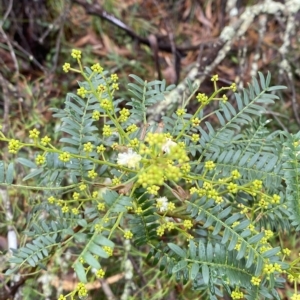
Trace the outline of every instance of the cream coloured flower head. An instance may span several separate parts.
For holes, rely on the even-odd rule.
[[[165,197],[161,197],[156,199],[157,205],[156,205],[160,212],[164,212],[167,211],[168,207],[168,199]]]
[[[118,156],[117,160],[117,164],[128,167],[133,169],[138,167],[139,165],[139,163],[142,157],[131,149],[128,149],[128,151],[123,153],[119,153]]]
[[[162,145],[162,151],[169,154],[170,152],[170,148],[177,145],[177,143],[173,142],[169,137],[166,142]]]

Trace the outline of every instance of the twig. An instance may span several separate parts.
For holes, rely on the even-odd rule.
[[[50,73],[54,73],[54,72],[56,69],[58,61],[59,54],[60,52],[61,40],[64,30],[64,26],[67,13],[67,12],[69,9],[69,4],[63,11],[61,15],[59,17],[59,21],[60,29],[56,40],[55,53],[53,59],[53,65],[51,69]]]
[[[11,11],[13,3],[13,0],[10,0],[9,3],[8,7],[5,13],[2,21],[0,21],[0,32],[2,35],[7,44],[10,51],[11,56],[14,63],[15,68],[17,77],[19,74],[19,69],[18,62],[16,58],[15,52],[10,41],[8,37],[4,31],[3,29],[3,25],[5,21],[9,15]]]
[[[172,83],[178,83],[180,76],[180,71],[181,65],[180,60],[181,62],[181,57],[180,53],[178,53],[175,41],[174,35],[169,19],[166,19],[165,16],[164,12],[161,10],[161,6],[159,4],[157,0],[153,0],[158,10],[160,15],[163,16],[162,21],[163,19],[168,36],[170,44],[171,50],[173,57],[173,67],[175,75],[176,76],[174,82]]]
[[[150,111],[149,117],[148,121],[159,121],[166,111],[172,110],[176,105],[182,101],[182,94],[188,94],[188,88],[187,79],[200,86],[207,76],[216,66],[220,64],[230,50],[235,39],[243,36],[256,17],[261,14],[269,14],[273,15],[280,11],[284,12],[290,5],[295,12],[300,9],[300,0],[291,0],[287,1],[283,4],[272,0],[266,0],[262,3],[253,5],[247,7],[237,20],[233,19],[232,23],[223,29],[220,35],[218,43],[214,43],[212,50],[208,57],[202,57],[200,64],[196,64],[190,71],[186,77],[176,88],[166,95],[165,100],[160,102],[155,108]]]
[[[12,42],[13,45],[26,56],[29,60],[30,61],[32,61],[34,65],[35,65],[41,70],[45,73],[46,73],[46,69],[42,66],[34,56],[22,47],[16,42]]]
[[[99,4],[95,2],[91,4],[84,0],[71,0],[72,2],[77,4],[83,7],[87,14],[94,15],[106,20],[121,29],[125,31],[128,35],[142,44],[147,45],[150,47],[150,43],[148,38],[144,38],[140,36],[132,29],[128,26],[122,21],[113,15],[106,12]],[[202,43],[211,43],[212,40],[214,41],[215,39],[203,39],[199,44],[186,47],[182,47],[176,46],[177,52],[181,55],[188,51],[197,50]],[[166,51],[167,52],[172,53],[172,47],[170,43],[165,43],[164,36],[156,36],[158,43],[158,49],[162,51]]]
[[[109,285],[106,280],[102,279],[100,279],[101,284],[102,288],[102,289],[108,300],[116,300],[116,298],[111,289]]]

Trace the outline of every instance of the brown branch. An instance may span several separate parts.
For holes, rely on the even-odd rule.
[[[91,4],[84,0],[72,0],[72,2],[77,4],[81,6],[85,9],[86,13],[92,15],[97,16],[111,23],[119,28],[123,30],[132,38],[136,40],[140,43],[151,47],[149,39],[139,36],[133,29],[128,26],[122,21],[113,15],[108,13],[102,8],[100,4],[96,3],[95,2]],[[162,39],[165,39],[165,36],[156,36],[158,49],[169,53],[173,53],[174,49],[172,43],[167,43]],[[211,38],[210,40],[204,40],[199,44],[186,47],[182,47],[176,46],[176,52],[181,55],[188,51],[197,50],[199,49],[200,44],[213,42]]]

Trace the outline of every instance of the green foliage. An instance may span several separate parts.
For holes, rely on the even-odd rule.
[[[224,293],[231,294],[233,299],[279,299],[277,289],[283,288],[285,273],[290,281],[298,277],[297,262],[286,261],[287,249],[281,249],[277,238],[280,231],[300,229],[300,202],[299,173],[300,133],[294,135],[281,132],[269,132],[266,126],[268,122],[263,117],[267,106],[279,98],[273,93],[284,86],[270,86],[271,76],[259,73],[249,86],[240,93],[235,93],[235,103],[228,102],[226,93],[236,92],[236,85],[218,88],[218,76],[212,76],[215,92],[210,96],[197,93],[198,106],[194,114],[187,113],[184,106],[163,120],[164,124],[147,124],[148,109],[154,107],[170,89],[163,81],[146,82],[134,75],[130,75],[134,82],[128,84],[132,97],[129,102],[114,98],[119,87],[116,74],[109,75],[98,63],[86,69],[81,66],[81,53],[74,49],[71,56],[78,62],[79,70],[64,64],[64,71],[81,73],[85,81],[79,83],[77,94],[68,93],[64,109],[53,109],[55,117],[60,120],[60,149],[47,137],[40,138],[37,129],[30,130],[28,142],[10,139],[1,134],[0,140],[8,142],[8,151],[17,156],[6,166],[4,162],[0,162],[0,181],[2,186],[14,187],[14,166],[20,164],[29,170],[23,179],[34,194],[39,193],[43,200],[32,209],[27,230],[22,238],[22,246],[14,251],[10,262],[17,266],[7,272],[7,276],[19,270],[28,273],[48,268],[49,261],[67,250],[71,252],[71,262],[79,280],[77,288],[58,299],[85,297],[87,293],[86,283],[104,276],[105,260],[112,256],[117,246],[121,252],[120,239],[132,240],[133,247],[147,249],[147,262],[177,281],[188,283],[200,294],[206,293],[210,299],[222,299]],[[35,159],[20,157],[18,151],[29,146],[36,150]],[[212,101],[219,101],[219,108],[206,116],[206,109]],[[212,115],[220,124],[216,125],[211,122]]]

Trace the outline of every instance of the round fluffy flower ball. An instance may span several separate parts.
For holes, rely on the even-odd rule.
[[[178,144],[172,141],[172,140],[168,138],[164,144],[162,146],[162,151],[168,154],[169,154],[171,150],[170,149],[170,148],[175,146]]]
[[[131,149],[128,149],[128,151],[124,153],[120,153],[118,154],[117,163],[119,165],[125,166],[129,168],[137,168],[142,157]]]
[[[160,212],[164,212],[167,211],[168,207],[168,199],[164,196],[165,197],[161,197],[156,199],[157,205],[156,205]]]

